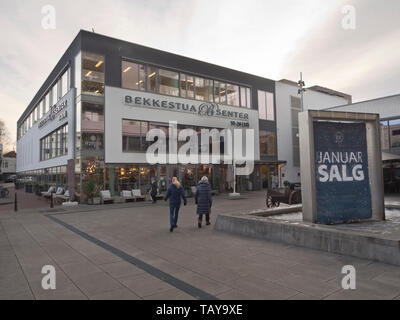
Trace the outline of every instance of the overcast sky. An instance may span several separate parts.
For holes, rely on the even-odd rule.
[[[244,1],[224,0],[138,0],[57,1],[21,0],[16,1],[0,0],[0,118],[4,119],[13,139],[16,134],[16,122],[80,29],[94,30],[99,33],[276,80],[286,78],[297,81],[301,70],[308,86],[317,84],[353,95],[354,102],[400,93],[400,0],[326,0],[248,0]],[[42,26],[43,15],[41,11],[44,5],[52,5],[56,10],[56,29],[45,30]],[[356,10],[356,29],[343,29],[342,21],[345,16],[342,12],[344,5],[352,5]]]

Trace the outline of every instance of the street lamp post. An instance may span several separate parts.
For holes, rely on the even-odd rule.
[[[299,88],[298,93],[300,96],[301,94],[301,110],[303,113],[304,109],[304,94],[306,91],[305,86],[305,82],[303,80],[303,76],[301,71],[300,75],[300,79],[298,83]]]

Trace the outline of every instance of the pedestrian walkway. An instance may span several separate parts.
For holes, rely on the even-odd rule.
[[[25,211],[17,213],[5,212],[0,215],[0,299],[153,299],[175,299],[180,300],[204,298],[248,300],[255,299],[400,299],[400,267],[259,240],[235,236],[215,231],[212,226],[198,229],[194,203],[192,198],[187,207],[182,208],[178,228],[173,233],[169,233],[169,209],[163,201],[154,205],[147,203],[67,209],[57,208],[51,212]],[[212,217],[213,224],[217,214],[253,210],[265,206],[262,192],[246,194],[247,199],[233,201],[220,196],[214,201]],[[344,291],[341,286],[342,268],[346,265],[353,265],[357,271],[357,291]],[[41,270],[44,265],[52,265],[56,269],[57,289],[53,291],[44,291],[41,285],[42,277]]]

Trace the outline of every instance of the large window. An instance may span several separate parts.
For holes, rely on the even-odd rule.
[[[44,100],[44,111],[45,109],[44,113],[46,114],[50,109],[50,95],[51,94],[47,93]]]
[[[58,84],[56,81],[56,84],[52,87],[51,92],[51,105],[53,106],[57,103],[59,99],[58,90]]]
[[[144,65],[140,65],[132,62],[122,61],[122,87],[127,89],[131,89],[144,91],[146,84],[146,70]]]
[[[147,89],[149,92],[153,92],[155,93],[157,92],[158,74],[158,69],[154,67],[150,66],[148,66],[147,69]]]
[[[215,81],[211,79],[204,78],[159,68],[149,65],[144,65],[127,61],[122,61],[121,77],[123,88],[158,93],[173,96],[179,96],[183,98],[193,99],[240,107],[251,108],[251,89],[237,85]],[[272,96],[272,103],[273,105],[273,94]]]
[[[214,101],[217,103],[221,104],[225,104],[227,103],[226,94],[226,85],[227,84],[216,81],[214,81]]]
[[[43,161],[66,155],[68,154],[68,124],[67,124],[53,132],[44,138],[40,140],[40,160]]]
[[[181,74],[180,77],[180,91],[181,97],[185,98],[194,99],[195,97],[195,78],[192,76],[184,74]]]
[[[83,52],[82,55],[82,93],[85,94],[101,96],[104,95],[104,61],[104,57],[99,55]]]
[[[400,148],[400,119],[395,119],[397,120],[390,120],[389,123],[390,141],[390,145],[391,149],[396,149]]]
[[[60,99],[66,95],[69,90],[69,85],[70,87],[69,80],[69,73],[70,75],[69,69],[62,75],[60,83],[61,89],[59,92],[58,99]]]
[[[159,93],[174,96],[179,96],[179,74],[175,72],[161,69],[159,69]]]
[[[251,89],[249,88],[241,87],[240,89],[241,103],[241,107],[251,108]]]
[[[149,126],[147,122],[130,120],[123,120],[123,152],[143,152],[147,151],[148,144],[146,141],[146,136],[149,129]]]
[[[104,150],[104,108],[102,104],[95,104],[86,102],[82,102],[81,105],[81,114],[82,112],[81,121],[82,143],[82,150],[91,151],[100,151]]]
[[[274,101],[274,96],[272,93],[259,90],[258,93],[258,102],[259,116],[260,120],[264,120],[273,121],[275,120]]]
[[[164,132],[166,140],[166,152],[169,153],[169,124],[150,122],[135,120],[123,120],[122,128],[123,152],[146,152],[149,146],[155,142],[146,142],[146,136],[149,130],[158,129]],[[210,129],[212,128],[207,128],[195,126],[177,125],[178,136],[182,130],[188,129],[192,129],[194,130],[198,140],[198,152],[201,153],[202,148],[201,131],[203,129]],[[221,155],[225,154],[225,147],[224,138],[221,136],[220,145],[220,153]],[[189,141],[188,137],[186,141],[178,141],[178,150]],[[212,140],[210,136],[210,142],[205,144],[208,145],[210,153],[212,152]],[[274,145],[275,140],[273,138],[273,144],[268,146],[274,150]],[[217,130],[221,131],[224,129],[219,129]],[[274,151],[269,152],[274,153]]]
[[[260,155],[263,157],[268,156],[272,157],[276,155],[275,148],[275,133],[264,130],[260,130]]]
[[[240,105],[240,101],[239,86],[230,84],[227,84],[227,95],[228,105],[237,106],[239,107]]]

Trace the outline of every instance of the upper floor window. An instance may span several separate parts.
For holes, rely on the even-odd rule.
[[[146,72],[145,67],[146,66],[130,62],[124,61],[122,63],[122,87],[124,88],[144,91],[146,84]]]
[[[259,119],[262,120],[266,120],[273,121],[275,120],[274,101],[274,96],[272,93],[259,90],[258,93],[258,99]]]
[[[60,84],[61,90],[59,90],[58,99],[60,99],[66,95],[68,93],[70,85],[69,77],[70,73],[69,69],[66,71],[65,71],[61,78]]]
[[[250,88],[241,87],[240,95],[241,99],[241,107],[251,108],[251,92]]]
[[[183,74],[181,74],[180,77],[180,93],[181,97],[186,98],[194,99],[194,77],[189,75]]]
[[[104,69],[105,71],[104,65],[105,65],[103,56],[91,53],[83,52],[82,55],[82,93],[85,94],[96,95],[100,96],[104,95]]]
[[[162,69],[159,69],[159,93],[174,96],[179,96],[179,73]]]
[[[230,84],[227,84],[227,97],[228,105],[236,106],[239,107],[240,105],[240,101],[239,86]]]
[[[213,102],[213,84],[212,80],[196,77],[195,80],[195,94],[196,100],[206,101],[211,102]]]
[[[205,101],[234,106],[251,108],[251,89],[237,85],[226,83],[205,78],[186,74],[164,69],[149,65],[145,65],[123,60],[121,72],[122,86],[123,88],[150,92],[185,98],[193,99],[201,101]]]
[[[276,155],[275,148],[275,134],[272,132],[264,130],[260,130],[260,154],[262,157],[269,156],[274,156]]]

